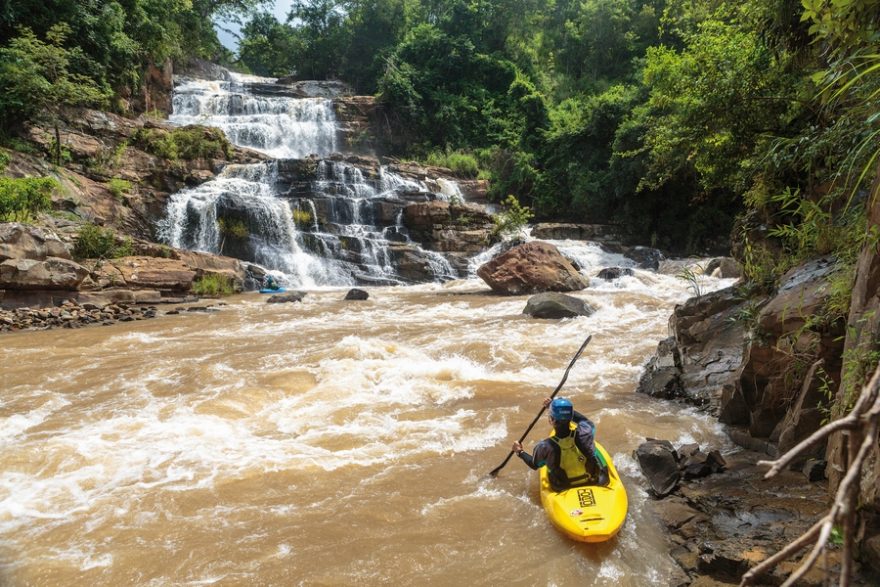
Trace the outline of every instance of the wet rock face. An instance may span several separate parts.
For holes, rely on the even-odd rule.
[[[800,473],[785,470],[778,478],[763,480],[764,469],[756,467],[755,463],[766,455],[743,451],[725,457],[727,470],[709,476],[681,481],[679,487],[667,497],[649,504],[669,533],[672,555],[688,577],[681,585],[738,584],[743,573],[781,549],[811,526],[826,508],[826,495],[823,484],[810,482]],[[758,585],[780,585],[793,568],[789,562],[759,580]],[[827,577],[822,567],[810,572],[799,585],[818,587],[825,584]],[[839,563],[839,551],[832,551],[829,564],[832,569]]]
[[[746,303],[738,294],[735,288],[731,287],[705,295],[691,298],[687,302],[676,306],[670,319],[670,332],[674,335],[658,344],[657,354],[647,364],[638,386],[639,392],[666,399],[682,399],[687,402],[705,408],[714,413],[719,411],[725,389],[734,386],[742,359],[744,327],[736,318]]]
[[[602,242],[614,242],[618,239],[617,227],[612,225],[598,224],[554,223],[539,223],[532,228],[531,235],[537,239],[560,240],[570,239],[575,240],[586,240]]]
[[[467,203],[456,203],[440,200],[427,202],[408,204],[404,210],[404,221],[412,238],[432,250],[446,252],[457,252],[473,254],[483,251],[487,246],[493,224],[491,215],[481,206]]]
[[[489,285],[494,292],[506,295],[518,295],[551,291],[563,292],[580,290],[589,286],[587,281],[558,250],[555,246],[539,241],[533,241],[513,248],[489,261],[478,269],[477,275]]]
[[[794,269],[784,276],[779,290],[763,307],[757,317],[756,333],[747,349],[736,384],[721,412],[721,420],[726,423],[746,427],[753,438],[763,438],[780,445],[778,450],[787,450],[817,428],[827,407],[824,388],[837,389],[841,365],[843,324],[817,325],[808,322],[811,316],[819,314],[828,299],[827,278],[835,268],[832,260],[820,259]],[[816,456],[820,455],[825,447],[818,446]]]

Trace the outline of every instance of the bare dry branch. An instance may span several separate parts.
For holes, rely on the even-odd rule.
[[[753,580],[782,561],[799,551],[815,538],[828,516],[821,519],[797,539],[793,541],[780,551],[757,565],[744,574],[741,580],[740,586],[744,587],[752,584]]]
[[[756,566],[743,575],[740,586],[752,585],[757,577],[774,567],[780,562],[791,557],[811,542],[816,541],[810,553],[784,583],[783,587],[792,586],[812,568],[820,556],[827,553],[828,543],[835,525],[842,523],[844,532],[843,557],[839,581],[839,587],[846,587],[850,585],[853,567],[851,560],[852,553],[855,507],[858,497],[858,481],[867,458],[874,446],[880,423],[880,366],[879,364],[869,382],[864,386],[854,407],[848,415],[823,427],[775,461],[759,461],[759,465],[772,466],[764,478],[769,478],[779,473],[795,458],[814,443],[837,431],[848,430],[862,439],[857,453],[848,465],[845,475],[839,486],[829,511],[808,530],[779,552]]]
[[[858,419],[853,417],[848,416],[832,422],[820,429],[791,449],[775,461],[759,461],[756,465],[763,466],[771,466],[771,468],[765,475],[765,479],[771,478],[780,472],[787,466],[801,453],[813,444],[837,431],[853,428],[858,425]]]

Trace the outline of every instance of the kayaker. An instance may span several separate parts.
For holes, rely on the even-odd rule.
[[[524,451],[520,442],[514,442],[512,450],[532,469],[536,470],[543,466],[548,466],[548,477],[553,491],[560,491],[573,487],[585,485],[605,485],[608,481],[607,468],[602,466],[595,452],[594,438],[595,434],[595,425],[584,415],[574,410],[572,402],[565,398],[545,398],[544,407],[549,407],[549,421],[554,429],[553,435],[536,444],[533,456]]]
[[[267,275],[265,278],[265,283],[264,288],[272,290],[278,290],[280,287],[278,283],[272,275]]]

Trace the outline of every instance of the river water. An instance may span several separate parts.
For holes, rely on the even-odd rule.
[[[634,393],[642,365],[665,335],[671,307],[689,297],[688,283],[673,276],[638,270],[612,283],[593,279],[590,288],[575,294],[598,309],[593,316],[558,321],[531,319],[521,313],[528,297],[494,297],[480,280],[371,289],[367,302],[343,302],[345,288],[311,290],[300,304],[270,304],[254,293],[227,298],[216,313],[189,313],[112,326],[3,335],[0,359],[0,586],[232,585],[666,585],[675,568],[631,453],[647,436],[721,446],[725,442],[718,424],[690,409]],[[630,494],[629,518],[617,538],[600,546],[573,543],[552,528],[540,507],[536,475],[514,458],[494,480],[485,475],[501,462],[560,379],[571,357],[589,333],[594,338],[572,371],[562,393],[598,424],[598,437],[615,460]],[[580,261],[588,275],[618,261],[592,249],[593,263]],[[528,448],[547,431],[539,425],[525,442]],[[728,284],[707,278],[705,290]]]

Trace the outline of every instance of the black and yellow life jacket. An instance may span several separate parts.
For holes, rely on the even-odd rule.
[[[562,488],[586,485],[596,481],[598,474],[598,467],[594,455],[585,456],[583,448],[577,445],[575,431],[577,427],[577,423],[571,422],[569,435],[560,439],[555,433],[549,438],[555,449],[556,460],[555,467],[551,467],[548,473],[553,484]]]

